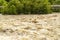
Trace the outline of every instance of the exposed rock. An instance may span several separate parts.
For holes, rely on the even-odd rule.
[[[45,15],[4,15],[0,16],[0,40],[60,40],[60,14],[49,14]]]

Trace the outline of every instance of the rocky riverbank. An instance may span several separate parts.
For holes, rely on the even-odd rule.
[[[60,40],[60,14],[48,14],[46,15],[0,15],[0,40]]]

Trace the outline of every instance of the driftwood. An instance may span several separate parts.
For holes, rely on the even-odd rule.
[[[3,6],[0,6],[1,9]]]
[[[60,5],[50,5],[53,7],[60,7]]]
[[[52,9],[60,9],[60,5],[51,5]]]

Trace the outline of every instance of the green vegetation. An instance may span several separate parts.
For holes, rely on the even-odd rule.
[[[50,3],[53,4],[55,3],[55,0],[49,0]]]
[[[2,6],[2,8],[0,8],[0,13],[5,14],[11,14],[9,15],[14,14],[44,14],[51,13],[52,12],[51,7],[52,4],[60,4],[60,2],[56,0],[0,0],[0,6]]]
[[[60,5],[60,0],[55,0],[55,5]]]
[[[60,0],[49,0],[49,2],[53,5],[60,5]]]

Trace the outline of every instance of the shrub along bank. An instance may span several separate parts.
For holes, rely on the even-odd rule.
[[[51,6],[48,0],[0,0],[0,6],[4,6],[1,8],[0,7],[0,12],[3,14],[44,14],[51,13]]]

